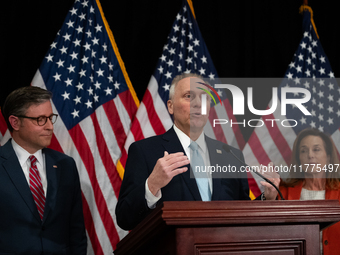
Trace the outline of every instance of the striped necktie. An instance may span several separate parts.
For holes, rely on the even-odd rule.
[[[45,204],[45,197],[43,188],[40,177],[39,172],[36,165],[37,160],[35,156],[31,155],[29,158],[31,162],[31,165],[29,173],[29,178],[30,188],[36,205],[41,219],[42,221],[43,217],[43,216]]]

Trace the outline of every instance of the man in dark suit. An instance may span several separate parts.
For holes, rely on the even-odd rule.
[[[205,172],[205,177],[195,175],[197,170],[193,161],[197,161],[197,157],[201,158],[202,166],[225,166],[230,165],[240,169],[241,165],[231,154],[224,149],[225,144],[210,138],[204,135],[203,129],[208,119],[208,115],[201,115],[201,97],[205,93],[201,84],[203,81],[200,76],[193,74],[184,74],[174,78],[170,90],[168,105],[169,113],[173,116],[174,126],[163,135],[151,137],[131,144],[128,154],[124,176],[116,209],[117,224],[122,228],[129,230],[135,227],[156,205],[165,201],[195,201],[226,200],[244,200],[249,199],[249,191],[246,172],[225,173],[229,176],[222,176],[215,173],[210,174]],[[265,189],[264,195],[268,200],[276,198],[277,192],[271,185],[264,183]],[[241,151],[235,148],[230,149],[243,161],[243,155]],[[275,178],[271,180],[278,186],[279,180]],[[209,112],[210,104],[206,104]],[[194,156],[195,150],[199,156]],[[196,144],[196,149],[191,145]],[[191,157],[191,164],[188,158]]]
[[[86,255],[87,245],[82,208],[80,183],[77,169],[73,159],[59,152],[46,148],[50,144],[53,131],[53,124],[58,116],[53,113],[51,103],[51,93],[38,87],[22,87],[12,92],[7,98],[2,109],[3,114],[12,137],[4,146],[0,147],[0,254],[19,254],[26,255],[49,254],[79,254]]]

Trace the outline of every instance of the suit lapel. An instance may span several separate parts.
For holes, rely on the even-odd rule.
[[[47,184],[48,182],[47,189],[46,199],[43,222],[44,221],[45,221],[50,211],[53,210],[56,204],[56,197],[59,184],[60,176],[60,172],[58,169],[58,165],[52,157],[50,151],[51,153],[51,151],[47,149],[43,149],[43,152],[45,156],[46,173],[47,179]]]
[[[169,154],[172,153],[181,152],[185,153],[185,152],[173,128],[173,127],[163,135],[163,145],[166,150]],[[187,166],[189,170],[181,174],[181,179],[182,177],[195,200],[200,201],[202,200],[197,186],[195,178],[191,178],[190,176],[191,168],[189,163]],[[193,172],[192,175],[193,177]]]
[[[3,163],[3,167],[8,174],[13,184],[16,188],[26,204],[34,216],[40,221],[41,221],[37,208],[27,181],[24,174],[17,157],[11,143],[10,139],[3,147],[3,156],[5,159]]]

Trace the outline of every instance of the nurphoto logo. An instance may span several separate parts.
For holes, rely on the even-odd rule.
[[[287,79],[255,78],[242,79],[238,78],[233,79],[225,78],[219,80],[216,84],[210,85],[206,82],[197,82],[203,86],[195,87],[206,92],[201,95],[201,115],[208,115],[207,109],[209,108],[207,104],[210,103],[217,105],[219,101],[222,107],[222,95],[226,95],[227,91],[231,95],[230,99],[232,103],[232,113],[236,116],[245,116],[245,106],[250,113],[262,117],[260,118],[239,120],[236,122],[229,118],[222,112],[221,114],[216,110],[217,113],[212,120],[212,126],[230,124],[230,126],[239,125],[253,127],[260,127],[268,124],[272,126],[278,124],[284,127],[294,127],[298,125],[298,120],[286,116],[289,110],[299,111],[304,116],[312,116],[311,111],[306,106],[311,100],[311,91],[306,88],[300,87],[298,83],[292,86]],[[257,109],[254,105],[263,99],[262,95],[271,93],[270,105],[265,109]],[[208,94],[212,100],[207,100]],[[256,97],[255,97],[256,93],[261,95]]]

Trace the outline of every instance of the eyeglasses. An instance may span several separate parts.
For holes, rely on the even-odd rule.
[[[37,125],[42,126],[43,126],[47,123],[47,119],[51,119],[50,120],[52,123],[53,125],[56,121],[58,116],[58,114],[53,114],[51,115],[47,117],[48,116],[31,117],[26,116],[18,115],[15,117],[24,118],[31,119],[36,121]]]

